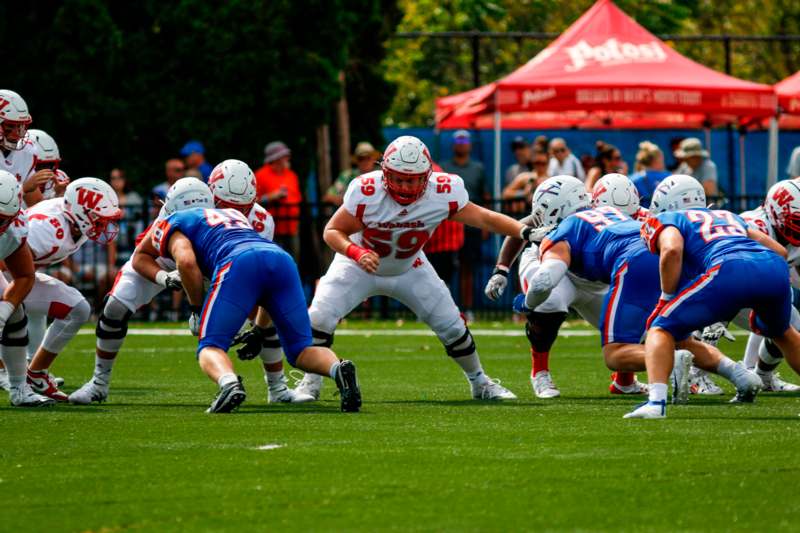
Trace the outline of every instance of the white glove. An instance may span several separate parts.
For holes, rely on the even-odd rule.
[[[540,243],[556,226],[551,225],[537,228],[528,226],[524,226],[520,233],[520,238],[526,242],[535,243]]]
[[[508,267],[501,265],[497,265],[492,273],[492,275],[488,281],[484,291],[487,298],[493,301],[497,301],[503,294],[508,284]]]
[[[200,310],[192,310],[189,319],[189,329],[193,336],[199,336],[200,324]]]
[[[0,332],[5,326],[7,321],[13,313],[15,309],[14,305],[7,301],[3,300],[4,301],[0,301]]]
[[[167,288],[173,290],[183,290],[182,283],[180,274],[178,270],[167,272],[161,269],[155,276],[155,280],[157,284],[164,288]]]

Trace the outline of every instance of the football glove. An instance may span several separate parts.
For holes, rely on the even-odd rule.
[[[497,265],[494,269],[490,278],[484,290],[486,297],[491,300],[496,301],[503,295],[508,283],[508,267],[501,265]]]
[[[514,312],[522,314],[527,314],[531,312],[531,309],[526,306],[526,296],[524,293],[520,293],[515,296],[512,304],[512,308]]]
[[[244,344],[237,351],[237,355],[240,360],[251,360],[259,356],[263,346],[263,342],[265,338],[265,330],[255,325],[252,328],[237,335],[233,340],[231,345]]]
[[[175,291],[179,291],[183,290],[182,282],[180,272],[177,270],[173,270],[167,274],[166,278],[165,283],[166,288]]]
[[[193,336],[199,336],[200,324],[201,308],[198,306],[190,306],[191,313],[189,319],[189,329]]]
[[[528,226],[524,226],[520,233],[520,238],[524,241],[532,243],[540,243],[556,226],[551,225],[537,228]]]
[[[709,345],[716,346],[721,338],[724,337],[730,341],[735,341],[735,338],[728,330],[725,323],[721,322],[717,322],[704,328],[701,334],[700,340]]]

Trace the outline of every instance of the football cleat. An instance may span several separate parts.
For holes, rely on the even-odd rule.
[[[692,365],[689,376],[689,384],[690,394],[699,395],[720,395],[724,394],[724,390],[715,383],[707,372]]]
[[[27,381],[33,391],[37,393],[48,397],[58,402],[68,402],[68,396],[59,389],[55,381],[47,370],[41,371],[36,371],[28,370],[27,377]]]
[[[246,397],[246,393],[242,383],[242,378],[239,376],[236,382],[231,383],[221,388],[211,405],[206,411],[206,413],[229,413],[236,409],[239,405],[245,401]]]
[[[486,380],[479,383],[471,383],[472,393],[474,399],[487,400],[510,400],[517,399],[517,396],[512,392],[501,385],[499,380],[494,380],[486,376]]]
[[[758,393],[762,387],[762,379],[753,371],[746,368],[741,362],[737,362],[732,381],[736,387],[737,391],[730,403],[753,403]]]
[[[358,412],[362,404],[361,394],[356,373],[356,368],[353,362],[348,360],[342,360],[337,371],[335,381],[340,393],[341,399],[341,410],[344,412]]]
[[[629,385],[622,385],[618,383],[616,379],[618,373],[614,372],[611,376],[612,381],[609,386],[609,392],[613,394],[632,395],[647,394],[649,390],[647,385],[640,382],[634,378],[634,382]]]
[[[781,379],[779,373],[773,371],[763,372],[756,371],[757,375],[762,379],[762,390],[765,392],[795,392],[800,391],[800,386],[785,381]]]
[[[693,359],[691,352],[684,350],[676,350],[674,357],[674,364],[672,372],[670,375],[670,382],[672,386],[672,404],[685,404],[688,402],[689,388],[689,375]]]
[[[35,393],[27,383],[23,383],[20,387],[13,388],[10,392],[10,402],[13,407],[30,407],[34,408],[51,406],[57,404],[55,399]]]
[[[321,396],[321,390],[323,382],[323,377],[319,375],[311,373],[305,373],[300,381],[293,389],[296,393],[307,396],[311,396],[315,400],[319,400]]]
[[[546,399],[554,398],[560,396],[560,391],[555,384],[549,371],[543,370],[538,372],[535,376],[530,376],[531,385],[534,393],[537,398]]]
[[[53,379],[55,383],[59,388],[63,386],[65,383],[65,382],[64,378],[56,376],[54,376]]]
[[[316,400],[313,396],[289,388],[286,382],[285,376],[283,376],[282,380],[277,384],[270,386],[268,383],[268,393],[267,397],[268,403],[304,403]]]
[[[1,368],[0,371],[0,389],[6,391],[10,391],[10,384],[7,372],[5,368]]]
[[[109,385],[100,383],[94,378],[86,383],[80,388],[69,395],[69,402],[78,405],[88,405],[94,402],[102,403],[107,399],[109,390]]]
[[[648,401],[640,404],[631,412],[623,416],[623,418],[628,419],[638,418],[639,419],[655,419],[666,418],[666,400],[662,400],[658,401]]]

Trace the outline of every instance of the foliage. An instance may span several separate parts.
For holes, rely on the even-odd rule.
[[[391,52],[386,60],[387,78],[397,84],[398,91],[385,121],[390,125],[423,125],[432,123],[436,98],[473,88],[471,43],[468,39],[394,38],[391,42]],[[494,31],[562,32],[593,4],[593,0],[399,0],[403,16],[397,32]],[[618,0],[618,6],[655,34],[726,34],[739,35],[768,34],[800,34],[800,3],[789,0],[767,0],[758,2],[671,0],[644,2],[633,0]],[[732,48],[732,73],[739,77],[767,83],[774,83],[800,69],[800,43],[754,43],[734,44]],[[480,40],[480,74],[482,83],[487,83],[508,74],[538,53],[549,42],[530,39],[503,38]],[[718,70],[725,68],[723,43],[679,42],[669,44],[693,59]]]

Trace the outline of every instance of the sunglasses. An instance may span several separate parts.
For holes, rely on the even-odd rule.
[[[173,172],[182,172],[186,170],[185,167],[170,167],[169,170]]]
[[[554,151],[552,152],[557,153],[562,153],[566,152],[566,148],[556,148],[552,150]]]
[[[543,166],[548,164],[548,161],[544,160],[539,160],[532,163],[535,165],[541,165]]]

